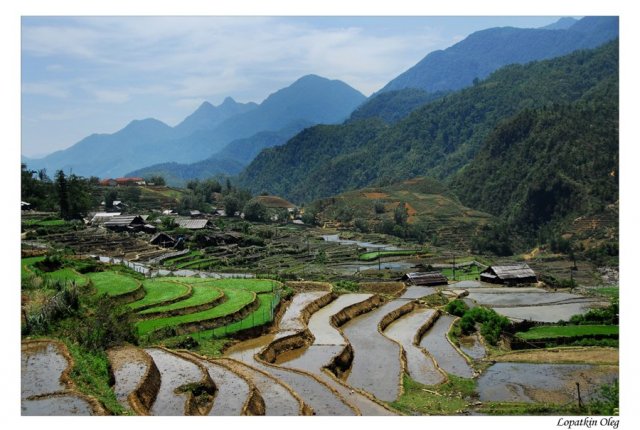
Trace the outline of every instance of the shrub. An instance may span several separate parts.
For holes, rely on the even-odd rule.
[[[468,310],[468,306],[461,300],[457,299],[448,303],[445,309],[446,312],[452,315],[462,317],[467,310]]]
[[[357,282],[353,281],[349,281],[345,280],[346,281],[339,281],[335,283],[335,285],[336,289],[351,292],[358,292],[359,290],[359,285]]]

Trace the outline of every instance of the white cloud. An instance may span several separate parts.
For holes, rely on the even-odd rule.
[[[57,98],[67,98],[70,94],[68,90],[62,85],[57,83],[30,82],[32,83],[23,83],[21,87],[22,94],[36,95]]]
[[[119,104],[129,101],[130,97],[128,93],[120,91],[104,90],[94,90],[93,94],[95,97],[97,102],[102,103],[110,103]]]

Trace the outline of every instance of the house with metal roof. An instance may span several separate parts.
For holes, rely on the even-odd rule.
[[[175,221],[179,227],[187,229],[195,230],[202,229],[209,227],[210,223],[208,219],[202,219],[180,218],[176,218]]]
[[[112,230],[119,231],[133,230],[138,231],[144,229],[145,222],[142,217],[135,215],[122,215],[118,216],[115,216],[104,222],[104,226]]]
[[[537,283],[537,277],[535,273],[525,262],[520,264],[497,266],[491,266],[484,270],[480,275],[480,281],[497,284],[504,284],[513,285],[518,284]]]
[[[438,272],[412,272],[404,275],[402,279],[406,284],[417,286],[429,286],[446,285],[448,284],[448,280],[442,273]]]

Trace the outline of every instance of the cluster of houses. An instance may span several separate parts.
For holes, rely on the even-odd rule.
[[[511,286],[537,283],[538,281],[536,274],[526,263],[517,264],[490,266],[480,273],[480,281],[495,284],[501,284]],[[448,285],[448,279],[441,273],[434,270],[429,272],[414,272],[405,274],[402,279],[406,284],[416,286],[431,286]]]
[[[107,178],[100,181],[99,184],[103,186],[117,187],[118,186],[137,186],[146,185],[144,178],[138,177],[122,177],[120,178]]]

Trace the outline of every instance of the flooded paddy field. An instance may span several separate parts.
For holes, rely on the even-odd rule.
[[[152,415],[175,415],[180,416],[186,414],[187,400],[187,393],[181,393],[177,391],[181,386],[188,384],[196,384],[201,382],[205,376],[200,368],[191,362],[161,349],[153,348],[149,348],[144,350],[152,357],[158,368],[162,376],[160,388],[153,406],[150,411]]]
[[[407,363],[407,372],[411,378],[420,383],[427,385],[434,385],[444,381],[445,377],[436,367],[434,362],[431,357],[426,354],[424,350],[414,344],[414,339],[422,326],[430,319],[434,317],[436,311],[432,309],[418,309],[393,322],[384,331],[385,335],[401,344],[405,351]]]
[[[492,365],[478,378],[478,390],[480,401],[513,402],[543,402],[564,403],[578,400],[576,383],[580,383],[581,397],[587,402],[596,392],[600,384],[610,383],[618,378],[618,366],[571,364],[545,364],[502,362]]]
[[[474,376],[474,372],[467,362],[451,344],[447,338],[447,333],[449,332],[451,325],[454,321],[455,317],[448,315],[442,315],[425,334],[419,345],[424,348],[428,353],[432,355],[440,367],[448,373],[465,378],[470,378]]]
[[[354,355],[352,366],[346,382],[350,385],[360,388],[372,394],[380,400],[393,401],[398,397],[400,380],[402,372],[400,358],[401,350],[398,344],[381,334],[378,330],[380,322],[386,315],[407,304],[407,300],[394,300],[372,311],[362,315],[345,324],[342,329],[345,337],[353,347]]]

